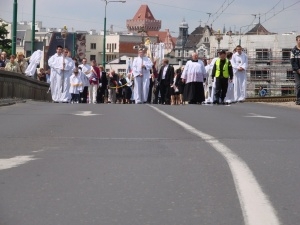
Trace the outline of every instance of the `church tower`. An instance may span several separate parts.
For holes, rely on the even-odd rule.
[[[126,25],[129,32],[140,32],[142,31],[147,33],[147,31],[159,31],[161,28],[161,20],[156,20],[153,15],[151,11],[148,6],[149,5],[141,5],[139,9],[132,20],[127,20]]]
[[[177,48],[183,48],[183,45],[184,47],[186,43],[188,38],[188,24],[185,20],[184,18],[183,20],[180,24],[179,29],[179,37],[177,38],[176,47]]]

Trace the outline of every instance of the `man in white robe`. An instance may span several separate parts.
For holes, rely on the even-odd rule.
[[[231,61],[232,63],[234,75],[233,81],[234,85],[234,101],[237,102],[241,102],[245,101],[246,96],[247,78],[247,73],[246,71],[248,67],[248,59],[247,55],[243,52],[242,53],[242,48],[239,44],[236,48],[236,53],[234,53]]]
[[[64,49],[63,52],[63,57],[64,63],[63,61],[64,68],[62,72],[63,72],[63,84],[61,94],[60,101],[64,103],[69,103],[71,99],[71,95],[69,91],[70,87],[70,78],[72,74],[73,70],[75,66],[74,62],[71,57],[68,57],[69,51],[68,49]]]
[[[137,104],[141,104],[146,103],[148,96],[149,91],[150,75],[150,71],[152,67],[153,63],[152,62],[148,57],[144,56],[144,51],[143,49],[139,49],[139,56],[134,59],[132,67],[132,73],[134,77],[134,93],[135,103]]]
[[[68,102],[70,94],[69,93],[69,88],[70,84],[69,79],[72,72],[73,64],[73,63],[72,59],[66,58],[63,56],[63,50],[62,46],[57,46],[56,53],[48,60],[48,64],[51,69],[50,84],[52,99],[55,103],[61,102]]]
[[[87,65],[87,59],[85,58],[82,59],[82,64],[78,67],[81,68],[81,75],[85,77],[82,77],[82,78],[84,81],[84,86],[83,90],[80,95],[81,102],[84,103],[88,103],[87,99],[88,95],[88,87],[90,86],[89,79],[91,75],[91,67],[88,63]]]

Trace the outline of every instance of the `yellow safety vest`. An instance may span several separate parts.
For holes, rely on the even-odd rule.
[[[226,61],[223,67],[223,76],[224,78],[228,78],[229,76],[229,61],[227,58]],[[222,60],[218,59],[217,58],[216,65],[216,72],[215,77],[220,77],[221,72],[220,71],[220,61]]]

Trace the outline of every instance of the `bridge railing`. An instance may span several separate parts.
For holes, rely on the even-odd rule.
[[[49,84],[47,83],[36,80],[17,73],[0,70],[0,99],[14,98],[25,99],[29,99],[43,101],[51,101],[51,95],[47,92],[49,88]]]

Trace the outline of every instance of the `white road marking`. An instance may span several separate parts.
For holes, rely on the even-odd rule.
[[[263,118],[270,119],[274,119],[277,117],[265,116],[253,113],[249,113],[250,116],[245,116],[243,117],[250,118]]]
[[[248,166],[243,160],[230,149],[214,137],[210,135],[206,134],[166,113],[155,107],[148,105],[152,108],[172,121],[178,124],[185,129],[191,133],[199,137],[214,148],[217,152],[221,153],[226,160],[230,168],[233,178],[243,214],[244,221],[245,225],[279,225],[281,224],[276,212],[276,211],[269,200],[267,195],[263,191],[250,168]]]
[[[92,114],[92,111],[80,111],[79,113],[75,114],[72,115],[82,116],[86,116],[84,117],[89,116],[103,115],[101,114]]]
[[[0,170],[10,169],[11,168],[19,166],[33,160],[35,160],[37,159],[33,157],[35,156],[29,155],[27,156],[17,156],[12,158],[4,159],[0,159]]]

